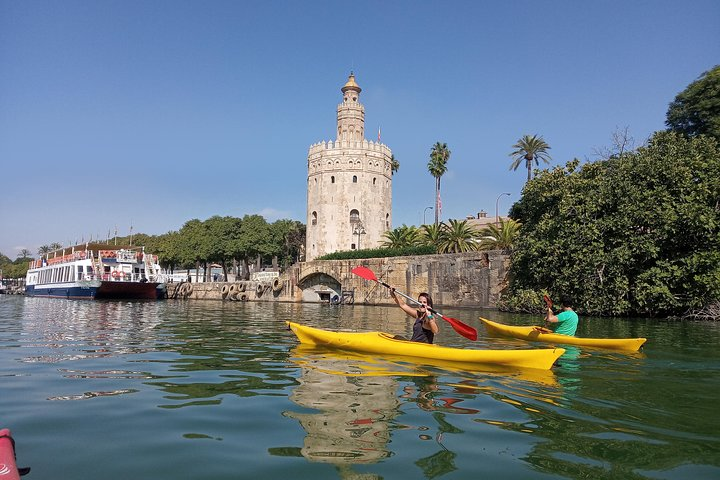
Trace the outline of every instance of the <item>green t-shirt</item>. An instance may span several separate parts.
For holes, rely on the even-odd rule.
[[[570,310],[566,310],[558,314],[557,317],[558,321],[554,329],[554,333],[561,334],[570,336],[574,336],[576,332],[578,323],[578,315],[574,311]]]

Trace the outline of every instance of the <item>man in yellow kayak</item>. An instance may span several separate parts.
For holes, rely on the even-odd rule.
[[[554,333],[563,335],[574,336],[576,332],[578,323],[578,316],[572,307],[572,301],[568,296],[563,296],[560,301],[564,310],[557,315],[555,315],[550,305],[547,306],[547,312],[545,318],[545,323]]]
[[[411,341],[433,344],[434,336],[440,331],[433,313],[427,310],[427,307],[433,308],[432,299],[428,293],[421,293],[418,297],[418,301],[419,305],[417,309],[409,306],[396,295],[394,288],[390,288],[390,294],[393,299],[407,314],[415,319]]]

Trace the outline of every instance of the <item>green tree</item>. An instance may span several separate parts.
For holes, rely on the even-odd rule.
[[[272,255],[277,256],[282,266],[285,267],[299,260],[305,241],[305,226],[302,222],[285,219],[274,221],[270,226],[273,240],[273,248]]]
[[[540,159],[549,165],[551,157],[547,152],[551,147],[545,141],[542,136],[534,135],[525,135],[516,142],[512,147],[516,149],[509,154],[513,159],[510,169],[515,171],[524,162],[527,169],[527,180],[531,180],[531,175],[533,163],[538,167]]]
[[[478,250],[478,243],[476,239],[478,232],[472,225],[468,224],[467,220],[457,221],[459,220],[450,219],[443,229],[438,247],[438,253],[462,253]]]
[[[146,251],[158,255],[160,265],[164,268],[174,272],[175,268],[182,266],[182,255],[181,251],[182,245],[181,237],[179,231],[172,231],[153,238],[152,242],[146,246]]]
[[[574,161],[541,174],[526,184],[522,197],[511,209],[510,216],[523,224],[512,255],[510,292],[548,290],[551,295],[567,294],[573,297],[579,311],[595,315],[627,315],[660,316],[678,314],[709,305],[720,300],[720,211],[717,206],[720,189],[720,152],[714,140],[704,136],[688,138],[673,132],[657,132],[644,147],[607,160],[585,164],[578,170],[578,162]]]
[[[696,136],[702,134],[711,136],[720,142],[720,64],[703,74],[675,97],[674,101],[670,103],[666,117],[666,124],[671,130],[679,132],[689,136]]]
[[[25,260],[31,258],[31,252],[27,249],[23,249],[17,254],[18,259]]]
[[[520,233],[520,228],[521,224],[512,219],[500,219],[499,225],[491,224],[483,228],[479,233],[480,239],[479,250],[503,250],[507,251],[511,250]]]
[[[435,225],[439,225],[440,215],[440,192],[441,178],[447,171],[447,163],[449,160],[451,152],[448,148],[446,143],[435,142],[437,143],[431,148],[430,159],[427,166],[429,172],[435,179]]]
[[[38,248],[37,254],[41,257],[45,255],[51,251],[51,250],[50,246],[46,245],[44,245]]]
[[[391,175],[393,175],[399,170],[400,166],[400,164],[392,154],[391,157]]]
[[[436,250],[438,249],[443,237],[443,232],[446,227],[444,223],[437,225],[433,224],[429,225],[423,225],[420,229],[420,236],[419,243],[422,245],[433,246]]]
[[[229,260],[233,258],[234,248],[234,243],[239,240],[241,232],[241,222],[237,218],[226,216],[227,217],[214,216],[207,219],[204,223],[205,227],[209,236],[208,249],[209,247],[207,260],[221,265],[223,269],[223,278],[227,281],[227,264]]]
[[[243,263],[246,280],[249,278],[249,263],[255,261],[259,258],[262,264],[262,259],[272,254],[273,250],[271,227],[261,215],[246,215],[242,218],[240,235],[238,243],[240,257]]]
[[[419,235],[419,230],[414,226],[408,226],[404,224],[403,225],[392,230],[386,231],[383,235],[384,239],[380,246],[387,248],[393,248],[393,249],[410,247],[418,245]]]
[[[188,268],[194,267],[196,270],[196,281],[199,281],[199,269],[202,263],[206,263],[210,255],[210,241],[208,233],[203,222],[197,219],[192,219],[185,223],[179,232],[179,243],[178,247],[181,261],[181,266]]]
[[[2,270],[2,274],[3,278],[8,278],[17,279],[25,277],[29,268],[29,264],[28,259],[18,259],[13,262],[3,263],[0,264],[0,270]]]

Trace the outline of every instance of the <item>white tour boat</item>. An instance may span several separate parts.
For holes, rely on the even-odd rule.
[[[143,252],[145,247],[120,247],[97,243],[93,243],[63,249],[44,255],[41,259],[31,261],[26,278],[26,296],[89,299],[158,299],[166,297],[165,279],[159,266],[157,256]]]

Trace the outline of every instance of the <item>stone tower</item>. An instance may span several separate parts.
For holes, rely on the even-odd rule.
[[[365,140],[364,135],[364,107],[359,101],[360,89],[352,72],[342,89],[342,103],[337,106],[337,137],[335,141],[324,141],[310,146],[308,157],[306,260],[337,251],[373,248],[380,246],[384,232],[392,228],[392,189],[391,150],[383,143]]]

